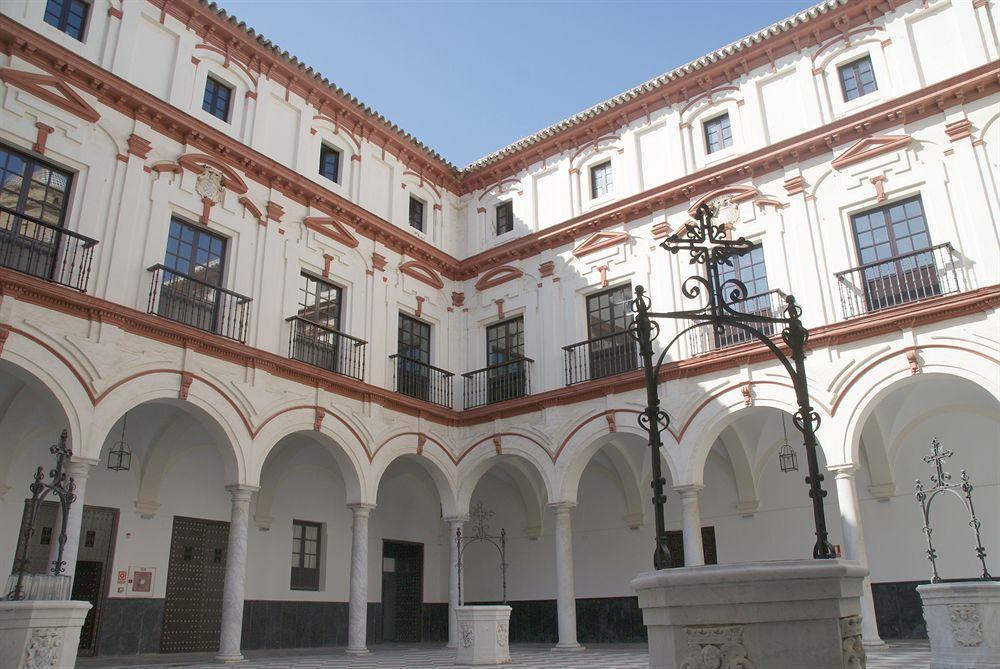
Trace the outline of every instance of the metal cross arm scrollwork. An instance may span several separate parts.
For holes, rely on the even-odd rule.
[[[488,520],[494,516],[494,512],[486,508],[481,501],[470,511],[470,518],[474,524],[470,536],[463,536],[461,528],[457,528],[455,539],[457,545],[458,557],[456,568],[458,579],[458,599],[459,605],[463,605],[462,586],[462,575],[465,550],[470,544],[484,542],[493,546],[499,552],[502,581],[502,603],[507,604],[506,530],[502,527],[499,534],[495,535],[489,533]]]
[[[647,396],[647,408],[639,417],[639,424],[648,433],[652,460],[652,479],[655,532],[654,567],[661,570],[671,564],[664,521],[665,485],[660,458],[661,432],[669,426],[669,416],[660,406],[658,387],[664,362],[674,343],[693,329],[708,326],[719,336],[728,328],[743,332],[767,347],[788,373],[795,392],[798,409],[793,418],[796,428],[802,433],[809,471],[806,481],[812,501],[816,539],[813,549],[814,558],[835,558],[835,553],[828,537],[823,500],[827,493],[822,488],[823,475],[819,471],[816,434],[821,420],[810,404],[804,360],[808,333],[801,323],[802,310],[791,295],[787,295],[785,308],[780,316],[743,312],[738,305],[749,297],[746,285],[737,278],[723,278],[722,267],[733,267],[732,259],[753,250],[754,244],[743,238],[730,239],[725,226],[712,223],[715,213],[709,205],[703,204],[696,210],[694,222],[667,238],[660,246],[673,254],[688,253],[691,265],[704,266],[704,272],[691,275],[682,282],[681,289],[685,298],[703,301],[698,308],[666,312],[651,311],[652,302],[642,286],[637,286],[631,308],[635,316],[627,331],[638,344],[643,365]],[[656,318],[692,322],[677,333],[657,355],[653,347],[661,332]],[[782,348],[764,330],[765,326],[772,331],[781,329]]]

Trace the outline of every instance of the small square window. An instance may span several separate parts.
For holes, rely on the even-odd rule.
[[[839,67],[838,70],[844,101],[847,102],[877,91],[877,86],[870,57],[868,55]]]
[[[729,114],[724,114],[704,122],[704,129],[706,148],[706,153],[709,154],[716,152],[732,145],[733,142]]]
[[[89,4],[81,0],[47,0],[46,7],[43,20],[63,32],[78,40],[83,41],[89,10]]]
[[[321,175],[334,182],[339,182],[340,151],[324,144],[320,148],[319,172]]]
[[[409,202],[409,222],[410,226],[422,232],[425,232],[425,203],[417,198],[411,196]]]
[[[504,202],[496,206],[496,235],[498,236],[513,230],[514,226],[513,211],[512,202]]]
[[[233,88],[212,77],[207,77],[203,100],[203,110],[224,121],[228,122]]]
[[[595,199],[611,192],[613,183],[612,178],[612,168],[610,160],[594,166],[590,169],[591,193],[591,197]]]
[[[293,520],[292,564],[291,569],[290,586],[291,590],[319,590],[319,583],[321,552],[321,524],[297,520]]]

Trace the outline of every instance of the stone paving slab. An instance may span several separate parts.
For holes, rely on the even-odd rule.
[[[462,669],[454,664],[455,652],[439,645],[377,645],[370,655],[359,657],[345,655],[342,648],[260,651],[247,652],[248,662],[236,666],[242,669]],[[649,669],[646,644],[593,644],[578,652],[553,652],[550,645],[516,644],[511,646],[512,666],[521,669]],[[219,669],[220,665],[212,662],[212,654],[80,658],[76,669],[167,669],[173,667],[189,669]],[[927,641],[892,641],[887,649],[870,652],[866,669],[930,669],[930,651]]]

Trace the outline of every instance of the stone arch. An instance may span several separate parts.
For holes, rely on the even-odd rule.
[[[466,452],[461,460],[457,471],[459,484],[456,509],[458,514],[464,515],[468,513],[473,492],[481,479],[492,467],[499,463],[511,463],[529,482],[537,498],[546,502],[555,501],[555,489],[551,476],[552,464],[551,459],[541,453],[537,444],[517,435],[503,435],[502,450],[498,453],[493,443],[488,439],[479,443]]]
[[[426,472],[433,482],[438,494],[443,516],[450,517],[457,515],[457,494],[458,486],[455,463],[443,445],[435,439],[417,433],[407,432],[393,436],[380,447],[373,456],[371,464],[371,482],[370,499],[374,501],[377,497],[378,489],[382,479],[389,466],[397,460],[404,459],[415,463]]]
[[[607,453],[609,461],[616,474],[625,502],[627,515],[641,517],[643,513],[643,503],[640,488],[640,480],[645,472],[642,464],[646,458],[640,459],[638,470],[626,451],[630,442],[645,450],[648,446],[648,436],[637,425],[633,428],[624,426],[620,429],[616,426],[616,432],[608,432],[605,424],[604,432],[588,435],[590,440],[577,442],[570,452],[562,454],[559,471],[559,496],[556,501],[576,502],[581,480],[586,469],[599,452]],[[663,459],[667,464],[672,477],[676,469],[664,447],[661,451]]]

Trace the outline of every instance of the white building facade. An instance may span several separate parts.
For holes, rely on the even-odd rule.
[[[342,645],[357,653],[380,641],[455,641],[455,529],[471,530],[470,512],[485,508],[491,531],[507,530],[512,641],[577,643],[641,640],[645,633],[629,580],[652,565],[649,452],[636,419],[645,402],[642,374],[626,329],[634,287],[644,286],[658,312],[695,307],[682,282],[698,268],[658,247],[707,202],[731,232],[758,245],[727,271],[750,288],[746,310],[773,314],[794,293],[811,334],[807,363],[819,434],[830,538],[845,557],[869,564],[865,641],[925,635],[915,586],[930,574],[912,481],[932,473],[922,460],[936,437],[972,477],[993,573],[1000,544],[1000,318],[1000,74],[997,0],[830,0],[459,169],[228,15],[198,0],[7,1],[0,17],[0,555],[13,557],[32,472],[51,463],[48,447],[67,429],[78,496],[65,556],[76,596],[95,602],[80,652],[116,654],[210,650],[233,660],[246,648]],[[671,347],[660,392],[671,423],[662,456],[668,482],[667,520],[677,565],[810,557],[814,539],[804,472],[782,473],[777,452],[787,441],[804,457],[790,418],[797,408],[788,377],[762,345],[729,331],[680,337]],[[945,579],[975,576],[977,563],[962,508],[940,507],[934,533]],[[465,554],[464,600],[486,602],[501,599],[499,559],[480,545]],[[58,519],[48,508],[28,550],[33,570],[43,571],[57,541]],[[122,440],[133,453],[127,471],[107,467]],[[663,322],[659,342],[666,347],[681,326]]]

